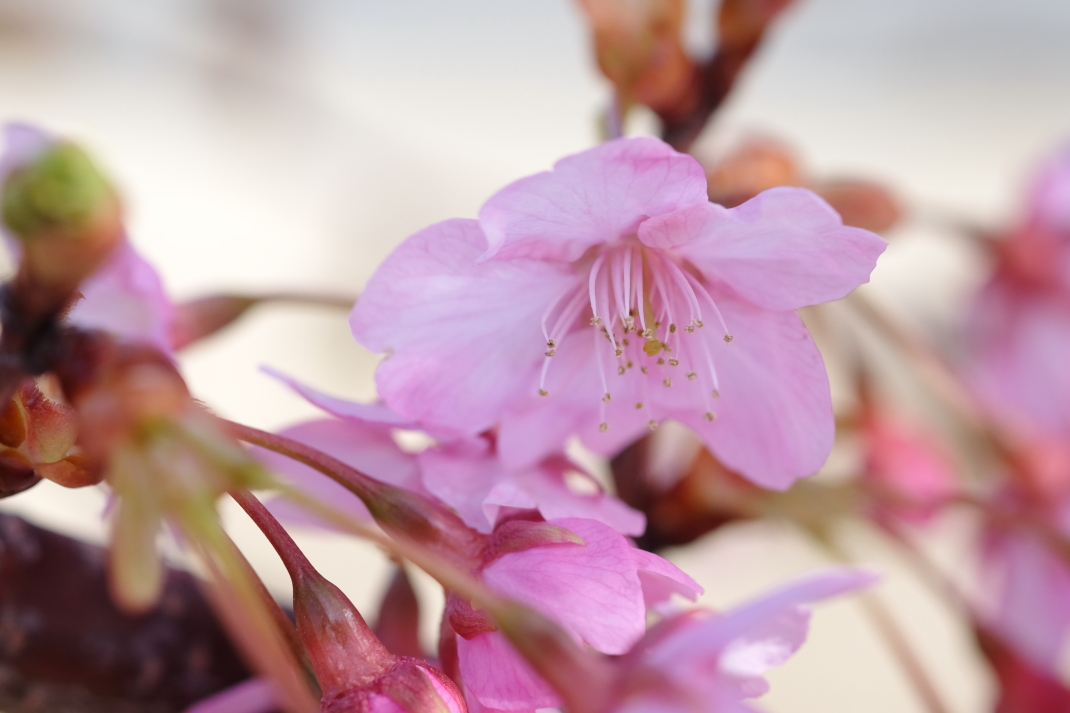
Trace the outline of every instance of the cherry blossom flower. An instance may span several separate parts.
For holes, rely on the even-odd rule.
[[[780,489],[818,469],[829,454],[834,430],[827,378],[820,355],[794,309],[842,297],[867,279],[886,243],[868,231],[845,227],[829,205],[804,188],[774,188],[732,210],[708,203],[702,166],[653,138],[618,139],[559,161],[554,170],[521,179],[496,194],[481,208],[479,220],[449,220],[410,236],[378,269],[350,317],[354,335],[366,347],[390,354],[376,372],[380,397],[403,418],[477,434],[500,423],[498,448],[509,466],[538,462],[576,433],[594,451],[610,454],[667,417],[691,426],[724,463],[760,484]]]

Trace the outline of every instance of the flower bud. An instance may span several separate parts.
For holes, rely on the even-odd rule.
[[[307,562],[290,563],[294,586],[294,611],[298,632],[323,691],[322,713],[364,713],[372,710],[378,713],[460,713],[466,710],[462,695],[446,676],[419,659],[393,656],[374,635],[358,611],[340,590],[321,576]]]
[[[3,185],[2,202],[2,217],[5,225],[21,243],[24,253],[21,267],[35,285],[59,292],[74,290],[80,281],[95,270],[122,238],[123,233],[117,196],[109,184],[83,150],[71,143],[57,142],[11,173]]]

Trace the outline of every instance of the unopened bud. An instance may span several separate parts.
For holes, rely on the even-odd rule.
[[[59,142],[48,148],[31,161],[13,171],[3,185],[2,216],[4,224],[22,243],[24,253],[22,267],[36,283],[49,288],[74,289],[80,281],[94,271],[123,237],[119,205],[115,193],[85,152],[74,144]]]
[[[449,678],[419,659],[393,656],[374,635],[359,612],[342,592],[303,562],[291,568],[294,585],[294,612],[298,633],[323,692],[321,713],[366,713],[384,711],[395,713],[461,713],[466,710],[462,695]]]

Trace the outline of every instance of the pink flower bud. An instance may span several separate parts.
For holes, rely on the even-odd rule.
[[[462,694],[447,676],[420,659],[392,655],[372,632],[357,609],[339,589],[316,572],[306,560],[294,558],[288,562],[294,586],[294,611],[298,633],[323,692],[322,713],[463,713],[467,710]]]

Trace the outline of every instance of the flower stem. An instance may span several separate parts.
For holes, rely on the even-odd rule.
[[[307,571],[313,567],[294,540],[278,521],[258,499],[246,490],[233,490],[228,493],[242,508],[254,523],[266,537],[279,556],[292,578],[298,576],[301,571]]]

